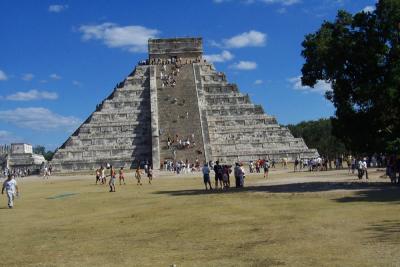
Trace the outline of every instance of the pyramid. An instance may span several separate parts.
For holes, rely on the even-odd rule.
[[[200,163],[217,160],[228,163],[266,158],[278,160],[285,158],[292,160],[296,158],[315,158],[318,154],[315,149],[308,149],[302,138],[294,138],[288,129],[279,125],[274,117],[266,114],[261,106],[253,104],[248,95],[240,93],[237,85],[228,82],[224,73],[217,71],[212,63],[207,62],[203,59],[202,38],[175,38],[171,39],[152,39],[148,41],[149,56],[147,60],[139,62],[132,73],[116,86],[113,91],[55,153],[52,163],[55,169],[60,171],[91,170],[108,163],[118,167],[133,168],[146,161],[152,163],[156,170],[167,160],[179,160]]]

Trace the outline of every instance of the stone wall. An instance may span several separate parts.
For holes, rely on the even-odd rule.
[[[150,39],[148,43],[149,51],[149,60],[151,61],[160,59],[165,60],[174,58],[176,59],[180,58],[186,62],[187,59],[200,59],[202,55],[202,38],[174,38],[172,39]]]
[[[235,161],[244,161],[255,160],[261,158],[277,159],[286,158],[293,160],[296,158],[312,158],[318,155],[317,151],[308,149],[302,138],[294,138],[287,128],[279,126],[275,118],[265,114],[262,107],[251,103],[249,96],[241,94],[235,84],[231,84],[227,82],[225,74],[216,71],[213,65],[204,62],[197,64],[200,85],[198,89],[203,99],[199,100],[203,112],[206,116],[209,136],[209,145],[211,149],[211,159],[231,163]]]
[[[55,153],[52,163],[56,170],[69,171],[85,169],[95,169],[108,163],[118,167],[130,168],[136,165],[142,161],[151,161],[152,154],[151,147],[151,118],[149,85],[150,81],[149,66],[137,66],[134,72],[115,88],[111,95],[100,104],[92,114],[79,128]]]

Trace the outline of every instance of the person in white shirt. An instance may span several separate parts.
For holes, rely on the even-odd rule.
[[[358,178],[361,179],[362,179],[363,175],[364,175],[363,170],[363,162],[361,158],[360,158],[357,164]]]
[[[362,167],[363,173],[365,174],[367,181],[368,179],[368,175],[367,164],[367,160],[365,157],[362,162]]]
[[[18,195],[19,193],[18,186],[16,181],[12,175],[9,175],[7,179],[3,184],[2,190],[2,194],[4,194],[4,191],[6,191],[8,199],[8,206],[10,209],[13,208],[14,204],[14,199],[16,194]]]
[[[245,175],[245,170],[243,166],[243,163],[240,163],[240,168],[242,172],[242,175],[240,181],[240,187],[244,187]]]

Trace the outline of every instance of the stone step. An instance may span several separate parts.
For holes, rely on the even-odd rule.
[[[228,156],[234,156],[255,155],[262,155],[281,154],[309,154],[314,155],[313,157],[316,157],[315,156],[314,152],[313,152],[306,148],[296,148],[278,149],[270,148],[272,149],[265,148],[261,150],[243,150],[229,151],[221,150],[217,151],[213,151],[213,156],[215,157]]]
[[[121,98],[115,98],[108,100],[104,101],[103,106],[103,108],[107,107],[108,108],[122,108],[127,107],[131,108],[133,107],[137,107],[144,104],[142,103],[147,100],[148,100],[148,96],[147,98],[139,97],[131,98],[129,99],[125,97]]]
[[[149,87],[145,84],[143,85],[126,85],[122,87],[116,89],[114,93],[117,95],[122,95],[137,96],[144,92]]]
[[[159,79],[156,80],[157,84],[158,115],[160,134],[159,138],[160,142],[160,159],[162,163],[166,158],[170,159],[174,157],[173,152],[168,150],[167,143],[168,135],[172,139],[178,133],[180,139],[185,140],[188,136],[192,141],[192,133],[195,138],[196,148],[184,149],[177,149],[175,157],[178,159],[193,161],[200,157],[204,162],[204,156],[201,130],[197,94],[194,79],[192,65],[184,65],[180,70],[177,76],[173,77],[176,81],[176,87],[162,87],[162,81]],[[170,70],[170,66],[167,66],[167,74]],[[158,68],[158,73],[161,68]]]
[[[278,140],[268,141],[262,142],[262,140],[255,140],[251,142],[250,141],[246,142],[241,142],[237,141],[231,142],[224,142],[218,141],[214,143],[213,142],[213,147],[224,148],[233,150],[236,149],[242,149],[249,148],[254,149],[266,147],[288,146],[299,147],[306,147],[305,143],[301,142],[297,140],[293,140],[288,139],[290,140]]]
[[[120,125],[118,126],[127,125],[135,125],[140,126],[144,123],[149,123],[145,121],[149,118],[149,114],[137,114],[133,113],[135,114],[127,114],[125,117],[124,115],[118,116],[112,115],[114,116],[105,116],[107,115],[92,117],[90,121],[86,124],[90,126],[97,126],[107,125],[110,123],[114,125]]]
[[[210,132],[210,134],[221,134],[221,135],[242,133],[245,134],[252,134],[261,133],[259,134],[271,133],[271,135],[281,134],[284,133],[290,133],[289,131],[280,127],[276,125],[270,124],[271,125],[265,124],[256,124],[252,125],[243,125],[221,126],[209,126]]]
[[[143,102],[139,102],[136,106],[130,107],[122,107],[122,104],[120,108],[113,108],[109,106],[110,107],[100,109],[96,111],[96,114],[123,114],[136,113],[140,113],[150,108],[150,105],[145,101],[141,101]]]
[[[85,161],[79,160],[70,160],[56,161],[52,161],[52,165],[56,171],[62,170],[65,171],[88,170],[92,170],[94,171],[102,166],[106,166],[107,163],[117,168],[123,167],[126,169],[131,169],[137,167],[137,162],[143,161],[141,157],[137,158],[128,157],[130,158],[116,157],[111,158],[104,158],[86,159]],[[107,176],[110,170],[106,170]]]
[[[235,116],[208,116],[207,120],[210,122],[230,121],[243,121],[260,120],[265,119],[272,120],[276,121],[275,117],[265,114],[252,114],[250,115],[243,115],[239,117]]]
[[[111,151],[115,151],[113,153],[131,154],[135,151],[139,150],[144,149],[149,146],[149,143],[145,144],[141,143],[143,144],[138,144],[134,145],[130,144],[120,145],[89,145],[73,146],[75,145],[65,147],[62,152],[63,153],[81,153],[85,152],[106,153],[111,153]]]
[[[227,138],[219,136],[214,136],[210,137],[210,139],[213,143],[215,145],[233,144],[244,143],[248,144],[253,143],[262,143],[260,144],[269,143],[291,142],[300,142],[302,139],[291,137],[293,136],[288,136],[284,137],[276,135],[277,136],[249,136],[231,137],[227,137]]]
[[[236,95],[238,94],[232,95],[224,94],[220,94],[216,96],[205,95],[205,101],[206,99],[208,105],[231,105],[250,104],[250,102],[249,98],[243,95]]]
[[[146,152],[143,148],[142,150],[121,151],[117,150],[101,151],[63,151],[57,154],[57,157],[54,157],[55,160],[71,160],[75,161],[78,160],[82,160],[87,161],[85,160],[112,159],[131,159],[131,162],[135,158],[140,158],[144,160],[148,160],[151,159],[151,150]]]

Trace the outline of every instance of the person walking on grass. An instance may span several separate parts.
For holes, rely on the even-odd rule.
[[[269,175],[269,171],[270,165],[269,167],[269,162],[270,161],[266,160],[265,159],[263,168],[264,170],[264,178],[267,179]]]
[[[298,171],[299,160],[300,159],[296,158],[294,164],[294,172]]]
[[[240,178],[240,187],[244,187],[245,177],[245,170],[243,164],[244,163],[240,163],[240,168],[242,172],[242,174]]]
[[[18,186],[16,180],[15,180],[13,175],[9,174],[7,179],[3,184],[2,189],[2,193],[3,195],[5,190],[6,191],[8,200],[8,206],[10,209],[13,208],[14,204],[14,199],[17,194],[18,197],[19,191]]]
[[[121,167],[119,171],[119,182],[120,186],[122,181],[124,184],[125,185],[126,185],[125,181],[125,177],[123,167]]]
[[[115,192],[115,187],[116,173],[114,168],[111,164],[110,169],[110,179],[109,183],[110,191],[108,192]]]
[[[241,168],[240,167],[239,163],[235,163],[234,173],[235,179],[235,184],[236,188],[240,188],[241,186],[241,181],[243,178],[243,173]]]
[[[142,185],[141,180],[141,175],[140,166],[138,166],[135,172],[135,177],[137,180],[137,185]]]
[[[209,168],[207,163],[205,163],[202,169],[204,185],[205,185],[205,189],[208,190],[207,184],[208,186],[209,184],[209,190],[212,190],[212,188],[210,180],[210,168]]]
[[[228,166],[227,165],[223,165],[223,189],[228,189],[229,187],[229,172],[230,170]]]
[[[149,166],[147,172],[147,176],[149,180],[150,181],[148,181],[150,185],[152,183],[153,175],[153,170],[152,166]]]
[[[363,174],[365,174],[366,180],[370,179],[368,177],[368,171],[367,158],[364,158],[362,162],[362,166]]]
[[[101,184],[105,184],[106,182],[106,180],[105,169],[102,165],[100,169],[101,179]]]
[[[97,184],[100,180],[101,178],[101,174],[100,169],[97,169],[96,172],[96,186]]]
[[[43,173],[43,179],[49,179],[48,167],[46,166],[44,166]]]
[[[358,176],[359,180],[361,180],[364,174],[363,166],[363,162],[361,158],[358,161],[357,166]]]

